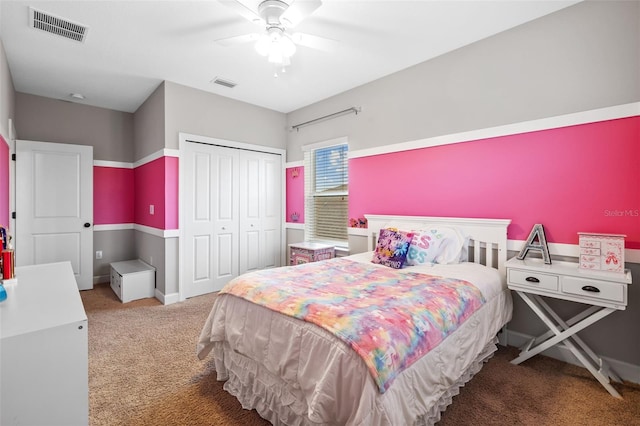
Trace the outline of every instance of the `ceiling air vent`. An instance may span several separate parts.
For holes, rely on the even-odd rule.
[[[80,42],[84,42],[89,28],[81,24],[75,23],[66,19],[55,16],[43,11],[30,7],[29,10],[29,25],[34,28],[38,29],[63,37]]]
[[[232,81],[228,80],[227,80],[217,77],[215,77],[211,82],[222,86],[230,88],[233,88],[238,84]]]

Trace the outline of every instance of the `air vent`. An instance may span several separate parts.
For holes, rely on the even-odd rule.
[[[75,23],[66,19],[55,16],[43,11],[29,7],[29,23],[31,27],[80,42],[84,42],[89,28],[81,24]]]
[[[230,88],[233,88],[238,84],[232,81],[228,80],[227,80],[217,77],[215,77],[211,82],[222,86]]]

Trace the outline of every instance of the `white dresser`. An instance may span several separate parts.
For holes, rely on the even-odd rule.
[[[88,425],[88,344],[87,319],[70,262],[49,264],[29,266],[16,268],[17,283],[6,285],[7,300],[0,302],[0,422],[3,426],[12,425]]]

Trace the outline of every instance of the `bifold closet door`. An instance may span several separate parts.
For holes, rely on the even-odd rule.
[[[238,275],[239,187],[239,150],[235,149],[196,143],[186,143],[184,151],[185,182],[184,206],[183,211],[185,215],[184,270],[185,283],[183,289],[186,298],[220,290],[228,281]]]
[[[240,206],[240,235],[239,239],[240,255],[239,260],[240,274],[250,271],[281,266],[282,180],[282,168],[280,155],[249,151],[240,151]]]

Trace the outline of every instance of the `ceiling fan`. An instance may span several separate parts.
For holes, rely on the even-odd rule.
[[[264,28],[263,32],[246,34],[237,36],[224,38],[215,41],[220,44],[228,46],[255,42],[255,48],[258,53],[267,57],[269,62],[283,69],[290,64],[290,59],[296,51],[296,45],[327,51],[333,50],[337,41],[321,37],[302,33],[289,33],[292,29],[322,5],[322,0],[265,0],[258,3],[256,10],[239,0],[221,0],[220,2],[233,9],[240,15],[251,22]]]

